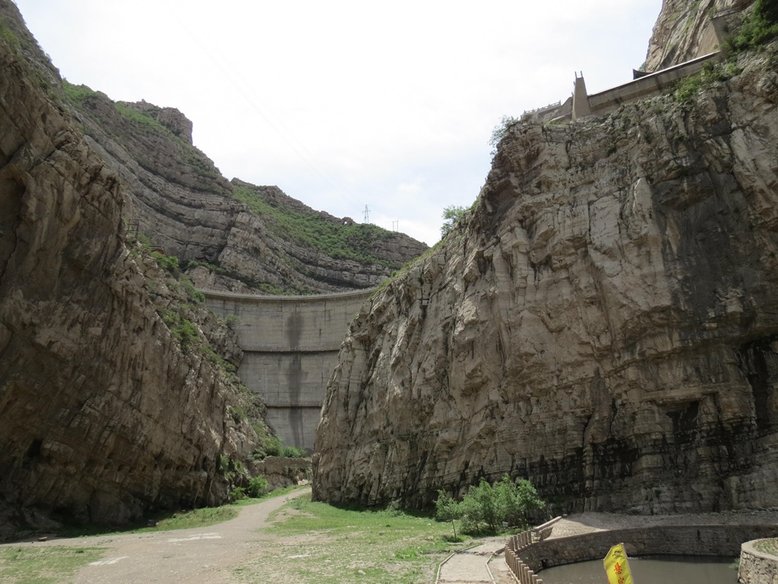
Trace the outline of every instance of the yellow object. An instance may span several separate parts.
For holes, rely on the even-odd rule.
[[[611,548],[603,561],[609,584],[634,584],[632,577],[623,543],[619,543]]]

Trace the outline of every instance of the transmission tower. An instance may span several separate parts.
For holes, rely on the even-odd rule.
[[[369,223],[369,210],[368,205],[365,205],[364,212],[364,223]]]

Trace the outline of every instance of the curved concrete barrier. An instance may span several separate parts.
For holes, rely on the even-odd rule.
[[[260,395],[267,407],[267,421],[279,437],[287,444],[311,450],[327,383],[337,363],[338,352],[351,321],[374,290],[306,296],[275,296],[242,294],[218,291],[202,290],[208,307],[218,315],[234,320],[233,326],[245,355],[237,373],[246,386]]]
[[[533,571],[541,577],[543,569],[561,565],[604,558],[611,546],[618,543],[624,543],[627,553],[631,556],[662,555],[687,555],[721,557],[735,557],[740,553],[743,542],[759,538],[778,537],[778,525],[770,524],[726,525],[701,525],[655,526],[640,528],[600,531],[575,536],[534,541],[529,531],[510,538],[506,547],[506,560],[521,582],[522,575],[515,572],[522,569]],[[774,584],[771,580],[754,580],[753,582]]]

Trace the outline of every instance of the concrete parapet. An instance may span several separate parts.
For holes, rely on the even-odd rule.
[[[740,558],[738,572],[738,580],[739,584],[778,584],[778,558],[774,555],[758,550],[759,543],[767,540],[756,540],[743,543],[741,547]]]
[[[652,74],[648,74],[630,82],[602,92],[588,96],[588,103],[592,115],[601,115],[617,109],[621,104],[652,95],[656,95],[662,91],[671,87],[679,80],[694,74],[702,70],[706,63],[717,61],[720,57],[720,53],[714,52]]]
[[[512,548],[513,537],[506,548],[506,560],[510,565],[509,550],[516,555],[517,559],[536,572],[555,566],[604,558],[611,546],[621,542],[630,556],[661,555],[692,555],[718,557],[736,557],[740,552],[742,543],[753,539],[778,536],[778,525],[750,525],[707,525],[661,526],[603,531],[556,539],[548,539],[519,548]]]
[[[312,296],[265,296],[229,293],[204,290],[208,307],[220,316],[227,317],[234,316],[238,321],[232,326],[238,335],[240,347],[245,351],[276,352],[337,350],[344,338],[348,325],[364,302],[372,294],[372,290]]]
[[[327,383],[337,363],[338,352],[351,321],[373,290],[311,296],[266,296],[204,290],[207,306],[219,316],[233,320],[232,327],[237,333],[239,345],[245,353],[237,374],[247,387],[260,395],[268,408],[267,421],[276,434],[287,444],[311,450]]]

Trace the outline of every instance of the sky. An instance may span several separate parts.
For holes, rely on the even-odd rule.
[[[501,119],[569,97],[576,71],[583,71],[590,94],[632,80],[631,69],[641,66],[662,0],[558,0],[552,3],[498,0],[360,0],[15,0],[31,31],[67,80],[103,92],[115,100],[148,102],[178,108],[194,123],[193,140],[228,179],[235,177],[258,185],[275,185],[313,208],[364,222],[366,206],[370,223],[406,233],[431,245],[439,239],[444,207],[472,205],[484,183],[491,163],[490,135]]]

